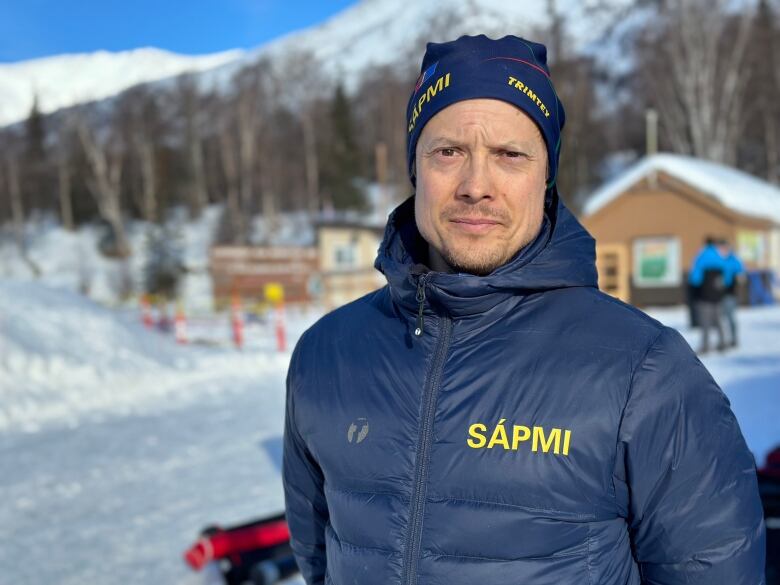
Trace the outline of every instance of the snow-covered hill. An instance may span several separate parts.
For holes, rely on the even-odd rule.
[[[23,119],[28,115],[37,94],[41,112],[48,113],[76,104],[110,97],[134,85],[170,77],[189,71],[204,71],[241,58],[245,53],[235,50],[201,56],[182,55],[154,48],[140,48],[135,50],[119,52],[101,51],[83,54],[69,54],[12,63],[0,64],[0,127]]]
[[[0,65],[0,126],[22,120],[30,111],[34,93],[38,95],[41,108],[46,113],[82,102],[110,97],[137,83],[161,80],[188,71],[199,71],[201,85],[221,85],[228,81],[235,70],[262,56],[268,56],[280,63],[289,52],[306,52],[314,55],[326,74],[341,76],[350,87],[368,67],[390,64],[417,67],[423,42],[447,40],[463,34],[485,33],[495,37],[510,34],[539,38],[550,26],[551,18],[545,1],[499,2],[495,0],[421,0],[400,4],[395,0],[362,0],[323,23],[282,37],[248,52],[233,51],[198,57],[189,57],[155,49],[142,49],[118,53],[99,52],[80,55],[67,55]],[[598,46],[603,53],[605,46],[600,41],[611,28],[624,19],[631,0],[558,0],[556,10],[564,18],[569,50],[588,51]]]

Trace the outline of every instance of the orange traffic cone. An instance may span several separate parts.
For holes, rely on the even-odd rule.
[[[187,334],[187,327],[186,318],[182,303],[177,303],[174,325],[175,338],[177,343],[182,344],[188,343]]]
[[[244,342],[244,322],[242,312],[241,301],[239,295],[233,295],[231,305],[231,322],[234,344],[238,349],[242,349]]]

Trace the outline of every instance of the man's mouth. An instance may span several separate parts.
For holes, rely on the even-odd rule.
[[[473,233],[478,234],[486,232],[499,225],[502,223],[492,218],[457,217],[449,220],[457,228],[468,233]]]

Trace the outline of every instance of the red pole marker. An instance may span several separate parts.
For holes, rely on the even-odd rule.
[[[286,351],[286,324],[284,302],[280,302],[276,304],[275,315],[275,328],[278,351],[282,352]]]
[[[240,297],[238,295],[234,295],[232,299],[231,308],[231,321],[234,345],[239,349],[242,349],[244,342],[244,324]]]
[[[178,302],[175,316],[174,329],[176,342],[180,344],[184,344],[188,343],[187,334],[187,327],[186,318],[182,304]]]
[[[150,329],[154,327],[154,322],[152,314],[151,306],[148,295],[141,295],[140,301],[141,309],[142,322],[146,328]]]

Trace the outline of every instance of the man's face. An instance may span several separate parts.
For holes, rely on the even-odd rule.
[[[421,234],[431,247],[431,256],[438,254],[455,271],[483,275],[488,274],[511,259],[517,251],[534,239],[539,231],[543,216],[547,168],[547,154],[544,141],[535,123],[519,109],[502,101],[490,99],[475,99],[456,103],[436,114],[424,127],[416,147],[416,185],[415,210],[417,226]]]

